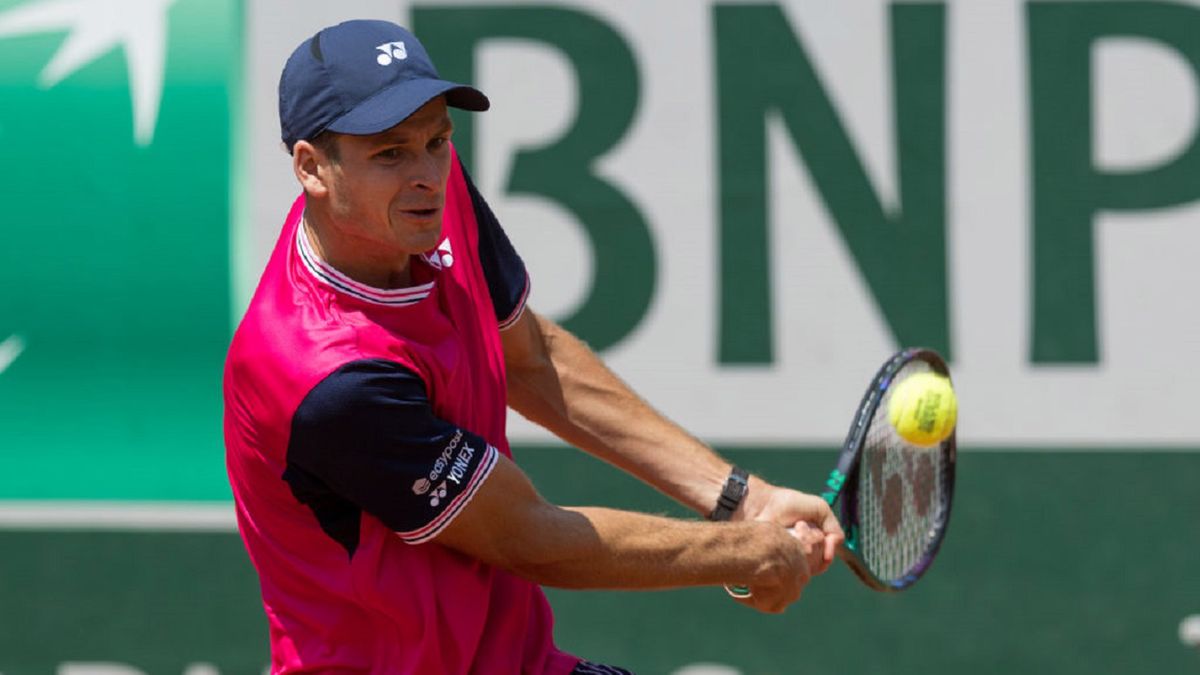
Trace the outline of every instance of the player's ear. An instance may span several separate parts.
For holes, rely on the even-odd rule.
[[[329,166],[329,160],[322,151],[306,140],[301,140],[296,142],[293,148],[293,163],[294,173],[305,191],[310,197],[319,198],[324,198],[328,194]]]

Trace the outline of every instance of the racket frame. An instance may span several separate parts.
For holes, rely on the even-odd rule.
[[[895,377],[905,365],[917,360],[927,363],[933,372],[949,377],[949,369],[939,354],[931,349],[915,347],[901,350],[888,359],[875,375],[861,401],[848,432],[835,469],[831,471],[821,495],[833,510],[846,534],[845,542],[839,549],[839,556],[866,585],[878,591],[897,592],[910,587],[926,572],[939,550],[948,527],[954,490],[956,451],[956,430],[935,449],[929,451],[943,453],[946,497],[938,505],[934,538],[919,561],[901,579],[884,580],[877,577],[860,557],[860,543],[855,501],[862,449],[873,419]]]

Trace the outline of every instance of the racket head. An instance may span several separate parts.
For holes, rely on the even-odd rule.
[[[919,447],[900,438],[888,419],[888,405],[893,388],[906,377],[921,372],[934,372],[949,378],[949,368],[934,350],[908,347],[892,356],[878,371],[867,390],[852,421],[835,470],[831,474],[821,495],[830,503],[847,537],[839,554],[862,581],[875,590],[895,592],[910,587],[928,570],[944,539],[951,514],[956,459],[956,430],[934,447]]]

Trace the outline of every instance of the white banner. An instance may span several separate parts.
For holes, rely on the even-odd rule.
[[[596,176],[622,194],[643,218],[654,245],[653,295],[636,326],[602,355],[646,399],[697,435],[711,442],[826,445],[840,442],[868,379],[901,340],[882,306],[901,316],[904,289],[871,287],[839,216],[813,171],[846,157],[806,155],[794,123],[765,103],[761,123],[723,129],[718,117],[738,102],[719,97],[768,75],[762,68],[733,75],[739,63],[762,64],[759,55],[739,52],[738,26],[776,10],[783,23],[763,36],[764,45],[786,34],[807,56],[884,213],[894,215],[913,206],[901,203],[900,164],[920,153],[896,122],[898,98],[938,80],[939,74],[897,83],[897,46],[916,51],[915,63],[944,63],[944,181],[944,257],[932,252],[928,269],[945,268],[945,327],[960,404],[959,442],[965,447],[1038,445],[1189,446],[1200,443],[1200,426],[1191,424],[1200,326],[1191,291],[1200,287],[1200,172],[1193,172],[1190,196],[1181,175],[1192,170],[1200,115],[1199,64],[1158,25],[1200,25],[1200,1],[1185,2],[1159,17],[1163,3],[1145,2],[1150,36],[1121,34],[1102,6],[1127,3],[1028,3],[1009,0],[962,0],[924,5],[801,1],[764,5],[609,1],[528,5],[569,10],[620,38],[638,71],[636,107],[624,135],[590,165]],[[473,43],[476,82],[494,104],[474,121],[474,177],[525,259],[533,279],[532,308],[563,319],[577,312],[597,280],[591,237],[575,212],[550,198],[508,193],[516,155],[554,142],[581,120],[579,66],[554,42],[499,35]],[[298,185],[278,140],[276,85],[291,48],[323,26],[350,18],[386,18],[409,24],[414,15],[407,3],[278,1],[249,3],[248,76],[247,217],[234,238],[238,290],[244,303]],[[721,231],[739,238],[736,210],[722,222],[721,194],[739,179],[721,168],[742,142],[766,137],[768,244],[742,261],[769,271],[770,353],[751,360],[722,358],[721,340],[737,340],[721,317]],[[1066,324],[1084,328],[1084,337],[1064,338],[1066,358],[1054,357],[1061,303],[1055,296],[1056,255],[1066,270],[1093,269],[1094,311]],[[1062,197],[1072,184],[1057,167],[1071,156],[1070,134],[1037,136],[1033,118],[1069,120],[1075,102],[1092,125],[1080,175],[1113,188]],[[1078,211],[1095,202],[1091,250],[1043,248],[1044,268],[1035,267],[1040,231],[1056,242],[1054,208]],[[1066,20],[1097,35],[1086,51],[1038,37]],[[1054,84],[1082,58],[1090,68],[1082,103]],[[436,3],[418,4],[419,21],[441,20],[428,12],[445,7],[512,9],[510,3]],[[943,36],[944,54],[922,52],[915,27]],[[802,60],[790,57],[772,75],[785,93]],[[511,436],[522,441],[547,437],[514,415]],[[1134,185],[1145,174],[1150,189]]]

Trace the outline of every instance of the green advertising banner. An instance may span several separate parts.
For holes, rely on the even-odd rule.
[[[220,372],[230,330],[230,238],[232,137],[240,69],[241,7],[235,0],[126,1],[0,0],[0,139],[8,169],[0,186],[5,240],[0,255],[0,466],[0,499],[226,499],[220,437]]]
[[[1082,675],[1186,674],[1200,670],[1200,653],[1179,643],[1181,619],[1200,612],[1195,523],[1200,521],[1200,497],[1195,488],[1200,463],[1193,454],[1042,452],[1036,453],[975,453],[961,461],[954,518],[942,553],[927,576],[911,590],[895,596],[869,592],[840,564],[808,587],[802,600],[781,616],[763,615],[735,604],[718,588],[638,593],[550,591],[559,645],[581,655],[630,668],[640,675],[848,675],[878,673],[1011,675],[1019,672]],[[0,672],[4,675],[259,675],[267,664],[266,622],[259,604],[257,580],[233,531],[185,531],[177,521],[173,533],[164,527],[100,531],[93,529],[0,529]],[[683,514],[661,496],[597,461],[560,448],[516,448],[516,457],[548,499]],[[834,453],[730,449],[729,457],[774,480],[804,486],[823,476]]]

